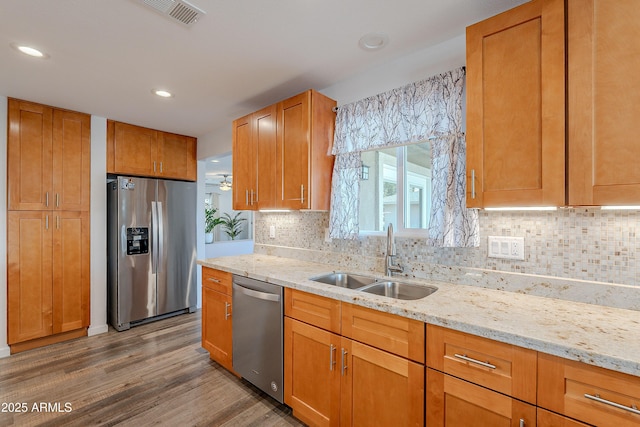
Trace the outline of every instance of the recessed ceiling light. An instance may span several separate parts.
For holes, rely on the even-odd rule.
[[[162,89],[155,89],[151,92],[158,96],[165,98],[170,98],[174,96],[172,93]]]
[[[382,48],[388,44],[389,39],[386,34],[382,33],[374,32],[376,33],[368,33],[361,37],[358,44],[364,50],[370,51],[373,50],[378,50]]]
[[[36,58],[47,59],[49,56],[41,51],[35,48],[29,46],[16,44],[17,43],[11,43],[11,46],[18,51],[29,56]]]

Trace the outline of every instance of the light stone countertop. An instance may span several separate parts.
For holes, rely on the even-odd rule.
[[[546,353],[633,375],[640,376],[640,311],[621,309],[470,286],[418,279],[394,278],[405,282],[437,286],[438,291],[423,299],[410,301],[398,300],[311,281],[310,277],[334,271],[346,271],[381,278],[383,274],[340,268],[325,264],[260,254],[251,254],[198,260],[198,264],[236,274],[383,311]]]

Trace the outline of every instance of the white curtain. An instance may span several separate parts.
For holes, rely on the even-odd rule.
[[[462,109],[465,68],[457,69],[340,107],[336,119],[336,128],[332,152],[336,157],[333,175],[330,220],[330,234],[332,238],[356,239],[359,231],[358,215],[360,152],[369,150],[420,142],[429,140],[432,144],[432,212],[429,229],[429,244],[436,246],[479,246],[477,211],[465,209],[465,145],[462,130]]]

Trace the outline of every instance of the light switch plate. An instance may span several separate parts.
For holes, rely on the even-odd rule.
[[[488,256],[492,258],[519,260],[524,260],[524,237],[494,236],[488,236]]]
[[[269,237],[273,239],[277,238],[276,237],[276,230],[275,225],[271,225],[269,228]]]

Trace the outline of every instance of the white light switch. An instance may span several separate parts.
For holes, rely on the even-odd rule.
[[[488,256],[492,258],[496,258],[518,260],[524,260],[524,237],[488,236]]]
[[[275,225],[271,225],[269,228],[269,237],[273,239],[277,238],[276,237],[276,230]]]

